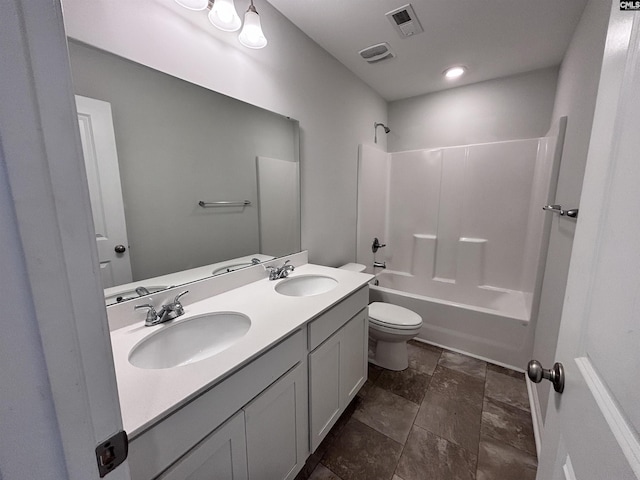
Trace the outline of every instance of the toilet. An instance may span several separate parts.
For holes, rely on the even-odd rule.
[[[376,342],[374,353],[369,358],[369,362],[386,369],[400,372],[408,367],[408,359],[407,342],[419,333],[423,322],[421,316],[406,308],[392,304],[380,302],[373,302],[368,306],[369,328],[369,337]],[[367,268],[363,264],[349,263],[339,268],[348,270],[362,272]]]

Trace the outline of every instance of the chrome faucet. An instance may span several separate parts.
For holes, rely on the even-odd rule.
[[[289,275],[289,273],[295,269],[293,265],[289,265],[290,260],[287,260],[281,267],[269,266],[265,266],[265,269],[268,269],[269,273],[269,280],[275,280],[285,278]]]
[[[140,286],[136,288],[135,287],[135,291],[138,296],[144,296],[150,294],[149,290],[145,287],[144,286]]]
[[[379,268],[386,269],[386,262],[380,262],[374,261],[373,266],[375,268]]]
[[[144,326],[152,326],[172,320],[184,314],[184,308],[180,300],[181,297],[188,293],[188,291],[183,291],[174,298],[173,302],[163,305],[158,312],[153,305],[149,304],[138,305],[134,307],[134,310],[144,308],[148,308]]]
[[[140,286],[134,289],[139,298],[140,297],[150,294],[149,290],[143,286]],[[136,298],[138,297],[129,297],[119,296],[117,297],[116,298],[116,302],[119,303]]]

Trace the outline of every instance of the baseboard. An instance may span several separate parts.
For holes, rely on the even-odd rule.
[[[538,458],[539,458],[541,451],[541,436],[543,428],[543,422],[537,389],[528,377],[526,381],[529,399],[535,441],[537,454]]]

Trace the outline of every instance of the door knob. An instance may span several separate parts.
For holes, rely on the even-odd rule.
[[[118,253],[120,254],[125,252],[126,251],[126,247],[123,245],[116,245],[114,249],[116,253]]]
[[[535,383],[540,383],[543,378],[552,382],[555,392],[562,393],[564,389],[564,382],[565,378],[563,365],[557,361],[550,370],[544,369],[539,361],[535,360],[531,360],[528,364],[527,369],[527,373],[530,380]]]

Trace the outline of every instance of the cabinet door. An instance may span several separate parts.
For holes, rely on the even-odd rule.
[[[341,412],[340,383],[340,335],[335,334],[309,355],[309,381],[310,403],[309,401],[311,452],[315,450],[337,420]]]
[[[246,424],[248,470],[250,480],[292,480],[301,469],[308,455],[308,414],[306,362],[301,362],[251,402],[244,408]]]
[[[361,312],[345,325],[341,331],[340,352],[340,378],[341,408],[344,410],[355,396],[367,379],[368,345],[368,323],[365,311]]]
[[[310,415],[310,438],[311,452],[315,451],[328,432],[365,382],[367,378],[367,357],[368,327],[365,309],[354,317],[309,355]]]
[[[240,411],[201,442],[168,470],[157,478],[164,480],[248,480],[247,465],[244,412]]]

